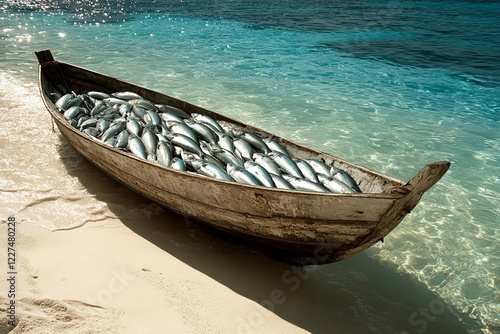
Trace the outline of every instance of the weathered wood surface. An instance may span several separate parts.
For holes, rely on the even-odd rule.
[[[423,194],[444,175],[449,166],[447,161],[427,165],[407,183],[354,164],[340,158],[302,146],[205,109],[157,92],[67,64],[56,62],[46,55],[40,55],[39,82],[43,101],[62,134],[81,155],[109,175],[140,194],[172,210],[188,216],[222,230],[302,256],[314,256],[316,263],[328,263],[349,257],[369,247],[390,233],[418,202]],[[61,90],[67,89],[77,92],[98,90],[110,93],[117,91],[133,91],[154,102],[172,105],[188,112],[206,114],[220,121],[228,122],[278,140],[293,155],[304,158],[323,159],[327,162],[345,170],[357,180],[364,193],[356,194],[328,194],[267,188],[217,180],[190,173],[177,171],[152,162],[143,160],[94,140],[70,126],[56,108],[49,95],[54,89]]]

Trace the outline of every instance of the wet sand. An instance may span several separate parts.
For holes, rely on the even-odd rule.
[[[14,77],[1,74],[0,79],[0,145],[3,155],[0,171],[1,235],[6,237],[6,218],[14,214],[18,221],[16,252],[17,256],[16,315],[19,322],[15,328],[7,326],[6,317],[0,318],[0,333],[299,333],[441,333],[445,332],[464,333],[463,326],[443,302],[415,280],[397,272],[396,266],[378,263],[366,252],[345,261],[324,266],[299,268],[292,267],[271,257],[258,247],[246,243],[162,208],[134,193],[101,172],[76,154],[52,125],[41,101],[35,84],[15,81]],[[5,314],[7,280],[0,282],[0,309]],[[1,268],[7,267],[6,250],[0,253]]]

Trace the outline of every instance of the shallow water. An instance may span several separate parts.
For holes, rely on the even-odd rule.
[[[469,330],[498,330],[500,326],[498,224],[500,220],[500,127],[500,28],[498,22],[500,7],[496,2],[441,1],[431,2],[392,1],[342,2],[313,1],[305,6],[295,1],[250,2],[238,1],[201,3],[193,1],[162,1],[153,3],[108,1],[97,6],[92,2],[24,2],[17,4],[7,1],[0,10],[0,64],[3,106],[16,105],[17,114],[2,114],[1,149],[9,154],[2,156],[1,181],[3,215],[13,213],[51,229],[69,228],[114,216],[107,209],[109,203],[95,200],[96,193],[83,186],[77,177],[68,174],[68,167],[90,173],[89,166],[69,149],[57,149],[65,145],[60,136],[51,132],[50,121],[36,94],[36,50],[51,49],[57,59],[156,89],[236,118],[301,143],[333,154],[407,181],[426,163],[439,160],[451,160],[452,167],[442,180],[424,196],[423,200],[385,241],[365,253],[370,259],[382,263],[390,270],[414,277],[442,299]],[[157,214],[158,207],[146,205],[129,214],[150,217]],[[27,148],[43,153],[44,158],[35,159],[23,152]],[[56,179],[62,174],[68,177],[62,186]],[[317,277],[332,275],[331,269],[325,269]]]

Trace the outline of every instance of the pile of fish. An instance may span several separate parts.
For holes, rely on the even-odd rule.
[[[71,125],[94,139],[116,148],[130,153],[140,158],[149,160],[174,169],[193,172],[220,180],[233,181],[251,185],[308,191],[342,193],[350,193],[361,192],[356,182],[345,171],[317,160],[303,159],[291,156],[277,141],[262,137],[255,133],[238,128],[230,128],[225,124],[206,115],[186,112],[172,106],[155,104],[132,92],[118,92],[111,94],[95,91],[91,91],[84,94],[69,93],[63,96],[53,94],[56,106]]]

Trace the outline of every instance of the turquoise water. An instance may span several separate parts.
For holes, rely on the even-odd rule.
[[[446,159],[453,163],[450,170],[384,243],[369,250],[369,256],[417,279],[443,300],[471,330],[499,331],[500,325],[499,262],[500,181],[500,4],[493,1],[314,1],[305,3],[290,1],[160,1],[147,3],[110,1],[97,3],[82,1],[76,2],[6,1],[0,9],[0,71],[33,82],[37,79],[35,50],[50,49],[57,59],[130,81],[198,104],[304,144],[336,155],[407,181],[426,163]]]

